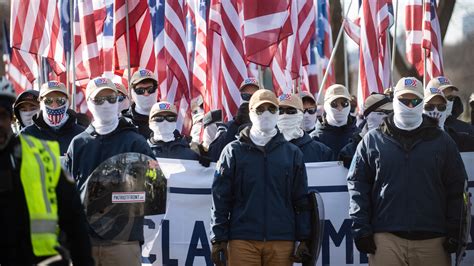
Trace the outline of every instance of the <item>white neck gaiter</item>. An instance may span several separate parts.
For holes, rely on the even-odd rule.
[[[175,140],[174,133],[176,129],[176,122],[170,122],[165,120],[165,121],[160,122],[152,121],[149,123],[149,127],[153,132],[153,140],[157,141],[170,142]]]
[[[454,101],[449,101],[448,99],[447,103],[446,116],[447,117],[448,117],[452,115],[452,112]]]
[[[281,132],[284,136],[287,141],[290,141],[301,137],[305,134],[301,126],[303,119],[303,114],[299,109],[297,113],[298,114],[285,114],[279,115],[277,125]]]
[[[154,92],[154,93],[147,96],[141,95],[137,95],[133,89],[132,91],[132,98],[135,103],[135,111],[140,114],[148,116],[153,105],[153,104],[157,102],[157,91]]]
[[[347,124],[348,116],[350,112],[350,106],[348,106],[344,108],[340,111],[336,108],[332,108],[329,101],[324,103],[324,109],[326,113],[326,120],[330,126],[340,127],[343,126]]]
[[[372,129],[377,128],[382,124],[384,118],[388,115],[383,112],[374,112],[376,111],[372,112],[366,117],[368,131]]]
[[[268,111],[263,112],[261,115],[257,115],[254,111],[250,111],[249,115],[252,125],[250,131],[250,138],[255,145],[260,146],[265,146],[278,132],[276,128],[277,123],[278,119],[278,113],[272,114]]]
[[[127,110],[128,110],[130,106],[130,102],[127,96],[122,102],[119,102],[118,112],[120,117],[122,111]]]
[[[213,123],[206,126],[203,133],[203,140],[202,144],[204,148],[208,149],[210,144],[215,140],[218,130],[217,124],[215,123]]]
[[[436,119],[438,121],[438,125],[443,131],[444,129],[444,125],[447,117],[446,114],[447,114],[446,110],[441,112],[436,108],[432,111],[427,111],[423,109],[423,114],[424,114]]]
[[[27,111],[19,111],[20,117],[22,122],[25,127],[27,127],[33,124],[33,117],[38,113],[39,109],[35,109],[37,110]]]
[[[317,118],[317,114],[316,113],[314,114],[304,113],[303,115],[303,119],[302,126],[303,130],[307,132],[313,130],[315,127]]]
[[[68,101],[63,105],[59,107],[55,108],[52,108],[45,105],[43,101],[41,101],[40,104],[40,108],[42,112],[42,115],[43,119],[46,123],[46,124],[52,128],[57,129],[64,125],[67,121],[68,117],[67,111]]]
[[[190,134],[192,138],[192,142],[199,143],[200,143],[200,138],[202,127],[202,122],[198,122],[192,125],[191,130]]]
[[[418,128],[422,123],[422,116],[423,104],[419,104],[413,108],[407,106],[401,102],[395,97],[393,101],[394,117],[394,122],[396,127],[400,129],[409,131]]]
[[[92,124],[98,134],[103,135],[110,133],[116,129],[119,123],[119,119],[117,115],[118,109],[118,102],[112,104],[106,101],[101,105],[95,105],[92,101],[87,101],[87,105],[89,109],[93,116],[93,120]]]

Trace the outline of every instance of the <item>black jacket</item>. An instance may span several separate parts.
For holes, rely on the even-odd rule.
[[[319,127],[316,128],[317,132],[317,137],[314,137],[314,139],[321,142],[331,148],[336,157],[342,148],[349,143],[350,139],[356,134],[360,132],[359,128],[354,124],[353,120],[349,119],[347,124],[340,127],[331,126],[325,121],[322,122]]]
[[[471,135],[469,136],[474,136],[474,126],[470,125],[470,124],[460,120],[456,117],[452,115],[446,118],[445,125],[446,126],[453,129],[455,131],[459,133],[465,133]]]
[[[321,162],[330,161],[334,160],[334,155],[332,151],[329,147],[324,144],[313,139],[306,133],[302,137],[295,139],[291,140],[290,142],[298,147],[303,153],[303,158],[305,163],[314,162]]]
[[[2,238],[0,242],[0,265],[31,265],[45,259],[45,257],[34,257],[32,246],[30,232],[28,209],[24,192],[20,176],[21,162],[20,153],[13,152],[21,148],[19,137],[13,137],[7,147],[0,152],[0,227]],[[81,202],[73,181],[67,177],[63,172],[56,187],[56,191],[58,208],[58,221],[61,231],[65,233],[68,241],[65,243],[71,253],[71,257],[74,265],[94,265],[91,253],[91,246],[87,231],[87,224]],[[13,155],[16,167],[11,164],[10,155]]]
[[[302,152],[294,145],[286,141],[282,134],[278,133],[262,148],[253,144],[248,135],[251,127],[247,127],[241,131],[239,138],[225,147],[218,162],[212,186],[212,197],[211,240],[220,241],[235,240],[256,240],[260,241],[271,240],[304,240],[309,238],[310,228],[310,218],[308,211],[295,212],[295,207],[307,203],[307,177]]]
[[[433,236],[456,236],[459,229],[464,187],[467,177],[463,162],[454,142],[447,134],[437,127],[437,121],[424,115],[422,126],[409,132],[394,127],[393,114],[386,118],[379,129],[369,131],[358,146],[347,177],[350,200],[350,215],[353,221],[353,234],[355,239],[378,232],[390,232],[408,234],[416,234],[421,233]]]
[[[148,139],[148,143],[150,146],[152,151],[157,158],[183,159],[186,160],[199,160],[199,155],[191,149],[187,141],[182,137],[178,131],[175,131],[175,140],[170,142],[157,141],[153,140],[153,135]]]
[[[152,131],[149,127],[149,116],[140,114],[135,111],[135,103],[133,103],[127,111],[122,113],[123,116],[131,120],[134,125],[138,128],[138,133],[144,137],[146,139],[148,139],[151,135]]]
[[[208,152],[208,156],[210,157],[213,162],[217,162],[220,156],[222,151],[226,145],[235,140],[236,140],[239,133],[241,129],[242,129],[246,126],[245,123],[243,127],[238,121],[232,120],[227,122],[224,126],[226,129],[226,131],[220,134],[209,146]]]
[[[41,139],[55,141],[59,142],[60,146],[60,152],[61,156],[64,156],[71,141],[75,136],[79,134],[85,130],[85,128],[77,124],[76,117],[76,113],[72,110],[68,109],[67,111],[68,117],[67,121],[57,130],[50,127],[44,120],[41,111],[33,118],[33,124],[23,129],[22,133]]]
[[[452,128],[446,127],[445,126],[445,130],[455,142],[460,152],[473,152],[474,150],[474,135],[469,135],[468,133],[464,132],[458,132]]]

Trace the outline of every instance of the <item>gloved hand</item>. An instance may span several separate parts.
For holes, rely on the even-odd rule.
[[[211,257],[212,260],[215,265],[220,266],[225,265],[225,261],[221,261],[220,255],[222,251],[223,253],[226,261],[227,259],[227,243],[226,241],[222,241],[220,242],[216,242],[212,244]]]
[[[312,255],[309,248],[309,243],[308,243],[305,241],[301,241],[298,246],[295,252],[295,254],[291,256],[291,260],[296,263],[300,263],[305,262],[311,259]]]
[[[447,253],[451,254],[456,252],[459,246],[459,241],[457,239],[450,237],[448,237],[443,244],[443,246]]]
[[[372,233],[371,235],[368,235],[355,240],[355,242],[357,249],[361,252],[369,254],[375,254],[376,248],[375,242],[374,241]]]
[[[198,160],[200,164],[204,167],[209,167],[211,162],[211,161],[210,157],[205,156],[201,155],[199,156],[199,160]]]

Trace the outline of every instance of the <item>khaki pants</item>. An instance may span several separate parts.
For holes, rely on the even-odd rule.
[[[377,233],[374,235],[374,239],[376,246],[376,251],[374,255],[369,254],[369,265],[374,266],[382,265],[385,266],[422,266],[426,265],[435,266],[451,266],[451,259],[449,255],[443,248],[444,237],[425,240],[407,240],[390,233]]]
[[[243,265],[248,266],[258,266],[262,265],[267,266],[267,265],[276,266],[288,266],[292,265],[290,258],[294,250],[294,241],[265,241],[239,240],[230,240],[228,247],[228,264],[231,266]]]
[[[92,245],[92,255],[95,261],[96,266],[122,266],[141,266],[141,249],[140,245],[138,241],[133,242],[126,242],[118,244],[108,245]]]

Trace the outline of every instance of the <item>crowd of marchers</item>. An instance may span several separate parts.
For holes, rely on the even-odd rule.
[[[417,78],[406,77],[382,94],[370,94],[360,106],[345,86],[337,84],[328,87],[319,103],[311,93],[304,91],[279,95],[262,87],[255,78],[245,79],[240,86],[241,103],[232,120],[224,123],[221,110],[205,112],[202,97],[191,102],[192,124],[190,136],[185,136],[177,129],[179,112],[174,104],[158,99],[158,83],[154,73],[142,68],[131,76],[129,89],[104,77],[95,78],[88,83],[85,95],[90,117],[69,109],[70,97],[65,85],[57,81],[46,82],[39,91],[29,90],[15,96],[4,90],[0,92],[0,204],[1,222],[6,233],[0,247],[0,264],[34,264],[59,254],[72,260],[75,265],[141,265],[141,246],[144,242],[143,219],[136,219],[126,241],[117,241],[96,232],[85,216],[78,190],[101,163],[116,155],[134,152],[157,158],[168,158],[198,161],[205,168],[217,162],[212,188],[211,225],[211,260],[217,265],[290,265],[294,262],[308,262],[314,254],[311,232],[311,211],[305,163],[339,161],[348,169],[347,183],[350,199],[348,206],[355,243],[358,250],[369,255],[369,265],[451,265],[451,255],[462,248],[464,195],[467,176],[460,152],[474,151],[474,126],[458,119],[464,108],[457,94],[459,90],[447,77],[435,77],[424,87]],[[58,166],[61,158],[65,170]],[[119,233],[122,225],[114,225]],[[474,97],[470,103],[474,109]]]

